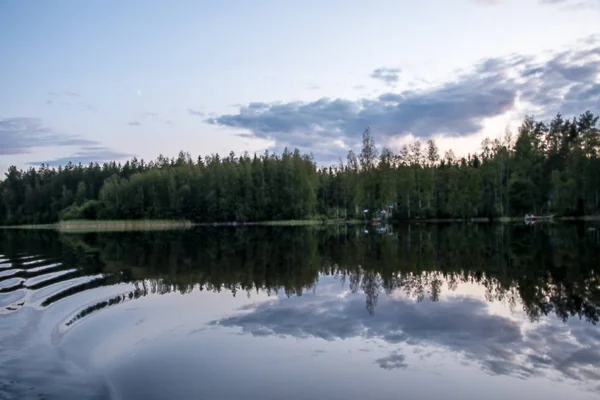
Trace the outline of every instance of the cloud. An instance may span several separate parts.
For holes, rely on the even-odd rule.
[[[133,155],[131,154],[115,151],[103,146],[85,146],[70,156],[47,160],[28,162],[27,165],[39,165],[43,164],[51,166],[56,166],[65,165],[71,162],[77,164],[81,163],[85,165],[94,162],[100,163],[124,159],[133,157]]]
[[[58,106],[71,107],[77,109],[81,111],[97,111],[97,107],[89,103],[77,99],[81,98],[81,95],[78,93],[70,91],[60,92],[54,92],[52,91],[47,93],[50,98],[46,100],[46,104],[50,106]]]
[[[543,5],[564,5],[563,9],[574,10],[596,9],[600,8],[600,1],[596,0],[539,0],[539,3]]]
[[[380,358],[374,361],[382,368],[388,370],[404,368],[408,366],[405,362],[405,355],[395,352],[390,355],[386,357]]]
[[[266,139],[273,139],[279,143],[289,143],[289,147],[310,147],[318,142],[321,147],[339,139],[355,146],[360,138],[360,133],[369,125],[377,135],[390,137],[411,132],[417,136],[427,136],[438,132],[470,134],[481,130],[483,118],[499,115],[512,108],[516,97],[515,87],[507,87],[506,82],[496,74],[486,76],[479,74],[469,76],[430,91],[408,91],[400,93],[386,93],[375,99],[362,99],[358,101],[323,98],[311,103],[296,102],[267,104],[261,103],[254,103],[241,107],[238,114],[223,115],[207,120],[207,122],[234,128],[241,128],[251,130],[255,136]]]
[[[87,146],[99,144],[97,141],[85,139],[78,136],[59,133],[55,132],[49,128],[44,126],[41,120],[36,118],[17,118],[10,118],[0,119],[0,154],[9,155],[24,154],[29,152],[35,148],[51,146]]]
[[[388,85],[392,85],[398,82],[401,70],[397,68],[378,68],[372,72],[370,76],[371,78],[379,80]]]
[[[479,132],[487,118],[497,117],[515,109],[518,99],[525,107],[524,112],[533,112],[537,118],[549,118],[559,111],[566,115],[577,114],[589,109],[594,110],[600,108],[600,39],[594,37],[586,39],[587,47],[555,53],[545,59],[524,55],[515,55],[481,60],[468,71],[458,74],[453,80],[421,90],[390,91],[375,98],[363,98],[356,100],[322,98],[312,102],[277,102],[273,103],[255,102],[240,106],[237,113],[220,115],[206,119],[207,123],[250,131],[258,138],[273,140],[276,148],[297,148],[303,151],[325,147],[341,156],[347,151],[334,143],[345,143],[347,148],[355,148],[360,142],[360,133],[369,126],[378,140],[386,142],[391,138],[407,134],[417,137],[429,137],[435,134],[467,135]],[[373,73],[383,76],[381,69]]]
[[[600,108],[600,46],[585,51],[560,53],[544,63],[526,63],[521,72],[522,85],[520,91],[520,98],[540,108],[542,116],[547,118],[559,110],[565,115],[578,114],[589,109],[594,110]]]
[[[49,93],[48,91],[48,96],[55,97],[80,97],[80,94],[72,91],[66,91],[60,92],[50,91]]]
[[[139,113],[139,118],[130,122],[129,121],[129,125],[134,126],[138,126],[142,124],[139,120],[149,120],[158,122],[163,123],[169,125],[172,123],[170,120],[166,120],[159,115],[158,113],[149,111],[148,112],[144,112],[140,114]]]
[[[80,162],[87,163],[94,161],[100,162],[131,157],[130,154],[119,152],[100,146],[98,141],[86,139],[79,136],[58,133],[43,125],[42,120],[35,118],[8,118],[0,120],[0,155],[8,155],[27,154],[36,148],[45,147],[81,147],[78,151],[69,157],[59,158],[49,160],[28,162],[27,165],[38,165],[45,164],[53,166],[63,165],[71,161],[76,164]]]
[[[205,113],[201,111],[190,108],[187,109],[189,110],[187,110],[189,114],[195,116],[199,116],[201,117],[205,115]]]
[[[91,104],[83,102],[72,102],[66,101],[58,102],[54,100],[50,99],[48,99],[47,101],[46,99],[46,104],[52,106],[58,106],[71,107],[77,109],[81,111],[88,111],[92,112],[97,111],[97,107]]]
[[[211,322],[212,326],[239,327],[243,333],[255,336],[289,336],[302,339],[309,338],[319,338],[328,341],[342,340],[359,337],[384,341],[392,348],[402,345],[441,347],[478,364],[487,374],[516,376],[523,379],[543,375],[553,376],[558,373],[561,377],[583,382],[590,382],[596,385],[600,382],[600,374],[595,373],[600,365],[600,331],[594,326],[584,321],[572,319],[566,324],[555,318],[545,319],[533,327],[525,329],[517,320],[498,315],[490,314],[486,302],[468,297],[453,297],[436,302],[428,300],[417,302],[404,298],[384,297],[379,299],[376,314],[370,315],[365,310],[364,299],[359,295],[338,296],[334,294],[313,294],[292,298],[282,298],[256,305],[251,309],[246,308],[242,313]],[[374,361],[385,369],[406,368],[405,357],[395,350],[388,356]]]

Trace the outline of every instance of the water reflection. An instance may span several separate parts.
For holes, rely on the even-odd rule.
[[[553,312],[564,321],[575,315],[593,323],[598,321],[600,294],[597,268],[599,243],[598,231],[588,231],[580,225],[523,227],[473,225],[467,226],[452,225],[415,228],[397,228],[392,236],[373,233],[364,237],[361,228],[332,230],[255,228],[251,229],[203,229],[192,232],[99,234],[57,236],[48,232],[19,232],[4,234],[2,250],[11,261],[12,274],[0,276],[0,282],[19,277],[19,283],[1,287],[5,293],[25,287],[34,290],[79,277],[96,277],[93,281],[80,284],[45,298],[41,305],[46,306],[66,296],[97,286],[121,282],[137,282],[142,293],[189,292],[194,289],[216,291],[227,289],[235,296],[239,292],[251,293],[260,290],[292,296],[312,291],[320,275],[333,275],[348,283],[351,292],[364,291],[367,311],[374,313],[381,293],[389,294],[399,290],[418,300],[438,301],[443,282],[451,292],[458,284],[468,282],[484,286],[488,301],[505,301],[513,306],[520,301],[532,321]],[[10,254],[33,247],[44,257],[25,264],[18,258],[12,258]],[[45,278],[31,283],[39,275]]]
[[[256,336],[292,336],[298,338],[316,337],[329,341],[358,337],[383,341],[391,345],[406,344],[412,346],[431,345],[455,352],[471,362],[477,362],[488,374],[513,375],[524,378],[547,372],[560,372],[564,377],[580,380],[600,379],[597,369],[600,364],[600,331],[592,325],[579,320],[570,321],[568,325],[556,320],[525,327],[518,318],[492,314],[484,301],[464,296],[454,296],[435,303],[429,299],[416,303],[407,297],[385,297],[380,300],[376,314],[371,316],[364,312],[364,304],[360,298],[351,295],[341,296],[333,294],[329,296],[308,296],[262,303],[246,309],[240,314],[213,321],[215,325],[241,328],[243,332]],[[377,360],[382,368],[399,368],[406,365],[402,356],[393,352],[389,357]]]
[[[76,235],[34,231],[5,231],[0,234],[0,315],[0,344],[7,345],[2,336],[13,316],[29,306],[42,312],[65,300],[109,286],[117,290],[111,294],[101,291],[71,310],[60,323],[67,330],[103,311],[155,295],[209,292],[248,297],[245,305],[210,320],[196,331],[227,329],[255,338],[290,338],[303,341],[316,339],[328,343],[355,340],[385,344],[385,352],[372,358],[374,364],[387,371],[409,369],[415,366],[414,353],[423,361],[439,357],[438,351],[453,355],[460,363],[475,365],[489,375],[526,379],[543,377],[585,382],[588,390],[597,390],[600,383],[600,332],[597,327],[600,299],[599,264],[600,237],[597,231],[580,224],[538,224],[533,226],[511,225],[436,225],[384,227],[365,233],[364,227],[304,228],[205,228],[188,231],[105,233]]]

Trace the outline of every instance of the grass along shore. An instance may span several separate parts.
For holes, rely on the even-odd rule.
[[[0,229],[41,229],[56,230],[68,232],[121,231],[126,230],[151,230],[184,229],[196,226],[250,226],[254,225],[271,226],[314,226],[319,225],[354,224],[366,223],[362,220],[332,220],[308,219],[306,220],[292,220],[270,221],[248,222],[224,222],[202,223],[195,223],[185,220],[71,220],[63,221],[53,224],[36,224],[5,226],[0,226]]]
[[[7,229],[49,229],[63,231],[70,231],[83,232],[88,231],[92,232],[97,231],[113,231],[136,230],[150,230],[173,229],[181,229],[193,227],[195,225],[189,221],[181,220],[70,220],[66,221],[61,221],[55,224],[4,226],[0,228]]]
[[[194,224],[189,221],[183,220],[70,220],[68,221],[61,221],[55,225],[55,229],[62,231],[80,232],[85,231],[114,231],[137,230],[155,230],[182,229],[191,228]]]

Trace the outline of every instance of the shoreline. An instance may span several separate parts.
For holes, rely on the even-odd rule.
[[[88,231],[92,232],[99,231],[124,230],[152,230],[192,228],[195,224],[188,221],[166,220],[75,220],[71,221],[63,221],[52,224],[35,224],[4,226],[0,226],[0,229],[42,230],[52,230],[68,232],[75,232]]]
[[[52,224],[0,225],[0,229],[39,230],[54,230],[65,232],[128,230],[156,230],[179,229],[188,229],[196,226],[209,227],[267,226],[317,226],[340,225],[376,224],[381,222],[385,223],[390,221],[369,221],[354,219],[346,220],[340,219],[322,220],[305,219],[307,220],[291,220],[244,222],[217,222],[195,223],[190,221],[168,220],[83,220],[63,221]],[[454,218],[437,218],[401,220],[396,223],[428,223],[432,224],[441,223],[501,223],[524,222],[524,217],[501,217],[496,219],[482,218],[470,218],[466,219]],[[547,220],[533,221],[537,223],[560,221],[600,221],[600,215],[591,215],[578,217],[557,217]]]

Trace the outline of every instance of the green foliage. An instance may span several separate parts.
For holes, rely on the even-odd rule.
[[[80,213],[79,207],[76,205],[71,205],[61,211],[59,215],[61,220],[70,220],[81,219],[82,217]]]
[[[79,220],[77,219],[93,220],[97,219],[102,212],[102,203],[97,200],[89,200],[80,205],[73,204],[62,210],[59,214],[60,219],[65,221],[70,220]]]
[[[314,219],[358,219],[377,217],[384,211],[396,220],[422,218],[499,218],[529,213],[573,216],[600,213],[600,135],[597,127],[598,117],[588,112],[567,121],[559,114],[547,125],[527,116],[514,139],[508,133],[503,139],[485,140],[479,153],[458,159],[451,150],[441,158],[435,141],[429,140],[425,146],[418,141],[402,147],[397,154],[386,148],[379,150],[369,128],[363,134],[363,146],[358,156],[350,150],[346,161],[327,168],[318,168],[311,156],[286,150],[280,155],[272,154],[236,156],[233,152],[223,159],[217,154],[193,160],[190,154],[181,152],[175,160],[161,156],[149,163],[133,159],[122,165],[114,162],[87,166],[70,164],[56,169],[43,166],[23,171],[11,166],[0,186],[0,224],[41,224],[73,219],[181,219],[197,222],[239,222]]]

